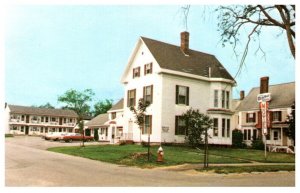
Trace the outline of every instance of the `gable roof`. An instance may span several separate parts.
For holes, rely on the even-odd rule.
[[[8,105],[9,108],[11,113],[21,114],[38,115],[58,116],[67,117],[78,117],[77,113],[76,112],[72,110],[58,109],[53,109],[43,108],[33,107],[14,105]]]
[[[115,105],[113,105],[111,109],[108,110],[110,111],[119,110],[123,109],[124,102],[124,98],[120,99]]]
[[[109,119],[108,114],[109,113],[103,113],[105,114],[100,114],[87,123],[86,126],[90,127],[93,126],[109,126],[105,124]]]
[[[269,104],[269,109],[276,108],[284,108],[291,107],[291,106],[295,101],[295,82],[289,82],[291,83],[286,83],[274,85],[270,85],[269,88],[269,93],[271,93],[271,100]],[[258,87],[254,87],[256,88],[252,88],[248,95],[242,100],[240,104],[237,108],[236,110],[240,111],[257,110],[259,109],[259,104],[257,101],[257,96],[260,92],[260,88]]]
[[[141,39],[149,49],[153,56],[160,66],[161,68],[176,71],[182,72],[205,77],[209,77],[209,66],[211,69],[211,78],[222,78],[230,80],[235,81],[233,77],[229,73],[217,59],[214,55],[209,54],[189,49],[189,56],[187,56],[182,52],[181,47],[170,44],[155,40],[144,37],[141,37]]]

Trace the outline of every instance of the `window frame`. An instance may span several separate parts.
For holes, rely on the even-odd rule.
[[[188,86],[176,85],[176,104],[189,106],[189,88]],[[180,89],[185,89],[185,95],[181,95],[180,93]],[[180,101],[182,100],[182,97],[184,97],[184,102]]]
[[[150,63],[148,63],[144,65],[144,75],[152,74],[152,70],[153,66],[152,62]]]
[[[153,85],[150,85],[148,86],[143,87],[143,96],[144,102],[148,101],[150,105],[151,104],[153,103]],[[150,87],[150,94],[147,94],[147,89],[149,89]]]
[[[133,79],[136,78],[140,77],[140,67],[137,67],[133,68]]]
[[[152,133],[152,115],[145,115],[144,118],[144,122],[142,130],[142,133],[143,135],[148,134],[148,129],[150,129],[150,136]]]
[[[187,122],[184,118],[183,116],[175,116],[175,135],[180,136],[185,136],[187,131]],[[184,122],[186,124],[184,125],[179,125],[180,121],[183,121],[180,123]]]
[[[213,118],[213,135],[214,137],[218,137],[219,131],[219,119],[217,118]]]
[[[219,103],[218,105],[219,101],[219,95],[218,97],[219,93],[219,90],[214,90],[214,107],[217,108],[219,107]]]
[[[127,93],[127,107],[136,106],[136,89],[130,89],[132,90],[128,90]],[[133,93],[133,97],[131,99],[131,91]]]
[[[256,123],[256,112],[247,112],[246,115],[246,123]],[[252,114],[254,116],[252,118],[248,116]]]

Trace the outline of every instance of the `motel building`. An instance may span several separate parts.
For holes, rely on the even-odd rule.
[[[73,132],[74,127],[77,121],[77,115],[73,110],[52,109],[32,107],[23,106],[15,105],[9,105],[5,104],[5,119],[7,127],[5,133],[9,134],[20,135],[44,135],[49,132]]]

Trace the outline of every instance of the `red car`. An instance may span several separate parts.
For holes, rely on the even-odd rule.
[[[67,135],[61,137],[60,139],[66,142],[78,141],[82,141],[83,137],[82,134],[78,133],[76,133]],[[94,140],[94,137],[90,136],[84,136],[84,141],[90,141]]]

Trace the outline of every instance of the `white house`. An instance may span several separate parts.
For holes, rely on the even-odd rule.
[[[286,122],[290,115],[292,110],[291,108],[295,101],[295,82],[286,83],[274,85],[269,85],[269,77],[262,77],[261,80],[260,87],[252,88],[246,97],[240,97],[240,103],[236,109],[235,117],[238,117],[236,128],[242,130],[246,144],[251,145],[252,140],[255,140],[259,138],[262,139],[262,126],[261,113],[257,99],[257,95],[261,93],[271,93],[271,101],[269,101],[268,111],[267,116],[267,141],[267,146],[289,146],[293,145],[293,141],[288,138],[286,131],[288,127],[288,123]]]
[[[236,82],[214,55],[209,54],[189,49],[189,32],[181,32],[181,45],[178,46],[143,37],[139,38],[126,66],[121,81],[125,86],[124,101],[123,135],[132,136],[133,142],[148,141],[147,132],[149,128],[151,132],[151,142],[156,143],[164,142],[169,143],[181,143],[185,141],[185,136],[186,124],[180,116],[190,108],[198,109],[203,113],[210,115],[214,122],[214,126],[208,134],[212,137],[208,140],[210,144],[216,144],[231,145],[231,131],[233,127],[231,121],[233,113],[231,101],[232,97],[232,88]],[[145,120],[145,124],[142,129],[141,134],[138,125],[134,123],[134,116],[129,107],[136,106],[140,97],[151,103],[146,112]]]
[[[5,107],[6,133],[17,135],[43,135],[49,132],[73,132],[74,127],[76,124],[78,115],[72,110],[52,109],[32,107],[23,106],[15,105],[6,105]]]

